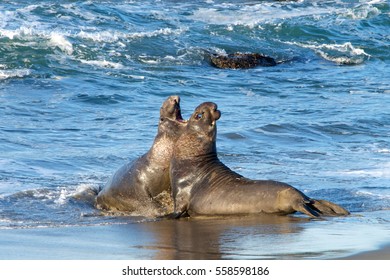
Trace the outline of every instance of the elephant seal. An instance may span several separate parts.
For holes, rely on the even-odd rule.
[[[96,207],[103,210],[131,212],[132,215],[147,216],[157,216],[164,215],[172,211],[172,203],[169,174],[169,165],[176,141],[186,125],[181,115],[180,102],[179,96],[170,96],[163,104],[160,110],[160,119],[158,127],[158,132],[155,138],[152,146],[148,152],[133,162],[127,163],[118,170],[99,193],[96,199]]]
[[[226,55],[218,54],[210,54],[210,60],[212,65],[218,68],[229,69],[242,69],[253,68],[259,66],[275,66],[277,65],[276,61],[272,58],[258,53],[243,53],[237,52],[230,54]]]
[[[173,217],[201,215],[240,215],[266,213],[284,215],[290,214],[299,211],[311,217],[346,215],[350,213],[342,207],[328,201],[312,199],[293,187],[285,183],[268,180],[250,180],[232,171],[217,158],[216,139],[217,130],[216,121],[222,116],[215,103],[207,102],[198,106],[188,121],[186,128],[177,141],[175,150],[173,154],[170,168],[172,192],[174,203],[174,212]]]

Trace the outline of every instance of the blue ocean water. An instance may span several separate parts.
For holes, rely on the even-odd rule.
[[[304,226],[313,234],[344,226],[358,229],[361,233],[351,247],[362,242],[375,246],[386,241],[390,227],[390,6],[387,0],[358,1],[340,0],[308,1],[239,1],[217,0],[193,1],[57,1],[7,1],[0,1],[0,232],[28,229],[112,225],[139,222],[139,218],[106,216],[84,201],[75,198],[78,193],[103,186],[112,173],[125,162],[136,158],[148,150],[156,133],[160,106],[168,95],[180,95],[182,99],[182,113],[186,119],[199,103],[210,100],[217,103],[223,115],[218,122],[218,150],[221,161],[236,171],[252,179],[272,179],[289,183],[313,197],[331,200],[349,209],[353,215],[342,220],[336,219],[325,225]],[[209,51],[218,53],[245,52],[259,52],[274,58],[281,63],[274,67],[239,70],[224,70],[211,67],[206,55]],[[291,250],[277,250],[276,254],[293,254],[302,243],[291,241]],[[240,247],[250,251],[252,241],[247,239]]]

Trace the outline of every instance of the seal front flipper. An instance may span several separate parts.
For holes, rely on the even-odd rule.
[[[188,213],[188,205],[187,203],[183,203],[181,206],[179,203],[176,203],[174,209],[174,213],[172,213],[172,217],[175,219],[178,219],[184,217],[189,217],[190,215]],[[180,202],[180,199],[179,200]]]
[[[326,200],[319,200],[313,199],[313,207],[314,207],[320,211],[322,215],[333,216],[345,216],[350,214],[351,213],[344,208],[336,204]]]
[[[174,219],[178,219],[184,217],[189,217],[189,215],[187,211],[183,211],[185,212],[175,212],[161,216],[157,217],[160,219],[167,219],[169,220]]]
[[[311,202],[302,201],[302,202],[298,204],[298,206],[295,210],[307,215],[313,218],[318,218],[320,217],[320,213],[319,213],[311,207]]]

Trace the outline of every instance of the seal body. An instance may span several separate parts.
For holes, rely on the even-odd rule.
[[[216,122],[221,115],[216,104],[208,102],[198,106],[188,122],[186,129],[179,138],[172,159],[170,168],[172,191],[174,202],[174,212],[177,218],[186,214],[191,216],[198,215],[240,215],[265,213],[285,215],[299,211],[311,217],[318,217],[324,215],[346,215],[350,213],[342,207],[328,201],[311,199],[295,188],[285,183],[268,180],[253,180],[246,178],[231,170],[218,159],[216,149]]]
[[[272,58],[258,53],[243,53],[237,52],[230,54],[226,55],[216,54],[210,54],[210,60],[212,65],[218,68],[229,69],[242,69],[253,68],[259,66],[267,67],[270,66],[275,66],[277,65],[276,61]]]
[[[181,118],[180,104],[180,100],[178,96],[170,96],[163,104],[160,110],[160,119],[157,133],[152,146],[148,152],[134,161],[124,165],[118,170],[115,173],[99,193],[96,199],[96,207],[104,210],[130,212],[134,215],[149,216],[155,216],[164,215],[172,211],[172,203],[169,173],[169,165],[175,144],[179,136],[186,126],[186,122]]]

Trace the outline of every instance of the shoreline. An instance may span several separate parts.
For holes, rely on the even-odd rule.
[[[277,220],[263,220],[256,217],[251,219],[217,220],[169,221],[137,223],[130,223],[107,225],[0,230],[0,242],[2,246],[0,253],[0,260],[99,260],[103,259],[118,260],[185,260],[189,259],[208,260],[221,260],[225,259],[238,260],[250,259],[287,260],[390,260],[390,243],[384,239],[365,240],[374,246],[361,246],[364,241],[357,236],[356,240],[350,240],[351,231],[345,232],[336,230],[341,224],[327,224],[327,230],[324,231],[324,225],[319,223],[307,223],[287,217],[281,217]],[[327,240],[337,232],[340,239],[335,239],[330,245]],[[361,230],[365,232],[364,228],[352,226],[349,227],[352,231]],[[382,237],[389,231],[384,231],[378,237]],[[238,238],[243,236],[248,236],[248,238]]]
[[[336,260],[390,260],[390,243],[387,244],[377,249],[373,250],[356,253],[345,257],[340,258],[336,258]]]

